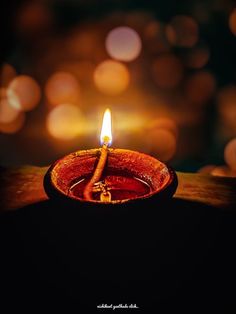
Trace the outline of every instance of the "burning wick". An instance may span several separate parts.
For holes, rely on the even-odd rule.
[[[109,109],[106,109],[103,118],[102,130],[101,131],[100,140],[102,144],[101,152],[98,163],[92,177],[86,186],[84,190],[83,195],[86,200],[93,200],[92,193],[94,192],[101,191],[100,197],[100,201],[106,202],[110,202],[111,200],[111,194],[108,190],[108,188],[105,183],[101,182],[100,181],[107,160],[108,154],[108,147],[111,143],[112,141],[111,124],[111,113]]]

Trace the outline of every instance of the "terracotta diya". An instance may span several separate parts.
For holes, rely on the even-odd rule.
[[[100,205],[112,205],[136,202],[151,199],[160,200],[167,199],[172,197],[177,187],[177,176],[173,169],[162,162],[146,154],[124,149],[108,148],[112,141],[111,126],[111,115],[108,108],[104,115],[101,136],[102,147],[98,149],[82,150],[72,153],[58,160],[50,167],[45,176],[44,181],[44,187],[47,194],[51,199],[61,202],[77,206],[81,204]]]

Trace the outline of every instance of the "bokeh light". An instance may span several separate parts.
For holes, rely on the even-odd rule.
[[[117,27],[109,32],[106,39],[105,46],[106,44],[106,49],[110,57],[116,59],[120,61],[131,61],[137,58],[139,55],[141,51],[142,43],[141,45],[141,40],[137,32],[129,27]]]
[[[20,75],[13,79],[9,85],[7,89],[7,95],[9,102],[11,106],[19,110],[26,111],[32,110],[34,108],[38,105],[41,97],[41,92],[40,88],[38,84],[34,79],[29,76],[25,75]]]
[[[8,98],[1,98],[0,101],[0,123],[9,123],[16,119],[20,111],[10,105],[7,99]]]
[[[231,13],[229,17],[229,27],[231,31],[233,34],[234,35],[236,36],[236,9],[234,9]]]
[[[76,78],[73,74],[67,72],[59,71],[50,76],[46,83],[45,88],[45,92],[47,99],[48,100],[50,104],[55,106],[63,103],[67,103],[76,104],[79,102],[80,98],[80,87],[78,82]]]
[[[119,62],[111,60],[105,60],[96,67],[93,78],[94,78],[94,83],[98,90],[105,94],[110,95],[116,95],[122,93],[128,86],[130,81],[130,77],[129,72],[126,66],[123,64]]]
[[[31,0],[33,1],[28,1],[22,5],[17,13],[16,21],[17,31],[21,33],[21,35],[34,35],[36,31],[37,32],[44,30],[50,25],[51,20],[51,16],[50,11],[45,1],[35,0]]]
[[[199,71],[190,76],[186,82],[185,87],[185,93],[186,97],[191,103],[199,105],[205,104],[212,96],[215,90],[216,86],[216,81],[214,77],[210,72],[206,71]]]
[[[228,143],[225,148],[224,153],[224,159],[226,163],[231,169],[236,171],[236,138],[235,138],[228,142]]]
[[[84,26],[76,27],[71,29],[71,30],[67,35],[64,41],[65,43],[65,55],[69,58],[76,60],[91,60],[95,62],[100,61],[102,57],[102,59],[106,58],[106,53],[104,45],[104,37],[101,33],[100,28],[95,28],[90,24],[85,24]]]
[[[106,11],[102,4],[90,11],[91,4],[84,1],[58,3],[39,0],[33,0],[15,4],[14,10],[8,10],[12,15],[5,33],[3,65],[0,69],[1,85],[0,93],[1,105],[0,119],[9,122],[1,122],[1,131],[7,133],[13,133],[22,128],[23,120],[27,121],[22,132],[14,136],[0,135],[5,150],[1,155],[4,164],[11,158],[13,165],[19,162],[48,164],[61,153],[68,153],[76,147],[96,144],[96,135],[99,130],[94,122],[106,106],[111,108],[114,121],[114,145],[147,152],[170,161],[180,171],[194,171],[204,164],[214,164],[217,168],[222,161],[225,143],[236,137],[236,107],[235,62],[236,9],[231,0],[215,0],[202,3],[198,1],[182,3],[165,4],[131,3],[120,10],[110,2],[106,4]],[[38,87],[43,87],[43,96],[36,102],[34,90],[28,85],[18,90],[14,86],[21,76],[17,76],[16,69],[19,74],[29,74]],[[76,106],[75,121],[68,118],[70,114],[57,113],[54,109],[58,107],[63,108],[67,104]],[[45,143],[45,153],[40,157],[28,143],[30,137],[36,144]],[[15,152],[18,139],[24,149]],[[80,110],[87,115],[86,127],[83,123],[84,118]],[[30,113],[24,112],[32,109],[40,103],[37,109]],[[166,138],[165,143],[160,140],[160,132]],[[198,170],[202,173],[210,172],[215,169]],[[45,132],[45,122],[51,120],[55,122],[47,122],[48,132]],[[67,125],[63,129],[57,119]],[[56,141],[64,138],[64,142]],[[55,116],[61,118],[49,118]],[[166,148],[168,141],[170,146]]]
[[[25,122],[25,113],[23,112],[19,112],[15,119],[8,123],[1,123],[0,121],[0,132],[4,133],[9,134],[17,133],[23,126]]]
[[[15,68],[11,65],[7,63],[5,63],[1,66],[0,71],[0,85],[3,87],[7,87],[12,80],[14,79],[17,74]]]
[[[150,21],[146,26],[144,30],[144,35],[146,39],[150,39],[158,38],[160,36],[162,29],[161,23],[159,21],[155,20],[154,21]]]
[[[198,32],[199,34],[198,26],[196,22],[193,18],[189,16],[179,15],[180,16],[175,16],[167,26],[166,29],[166,35],[169,41],[172,45],[174,45],[182,47],[191,47],[195,45],[197,43],[198,39]]]
[[[47,128],[50,134],[54,137],[58,139],[65,140],[71,140],[73,139],[86,130],[85,120],[79,108],[72,104],[61,104],[52,109],[49,113],[46,122]]]
[[[177,86],[180,82],[183,76],[183,67],[179,59],[173,54],[167,53],[168,54],[159,55],[161,56],[157,57],[152,66],[152,72],[154,80],[158,87],[165,88],[172,88]]]
[[[199,69],[205,66],[207,63],[209,59],[210,55],[209,49],[205,47],[193,47],[195,48],[191,48],[184,56],[185,65],[190,68],[197,69]]]
[[[156,53],[164,53],[169,52],[170,48],[170,45],[166,37],[164,24],[159,21],[155,20],[154,21],[150,21],[145,27],[143,32],[144,34],[144,46],[147,51],[154,55],[156,55]]]
[[[236,122],[235,124],[236,118],[236,87],[233,85],[229,86],[227,86],[221,89],[219,92],[217,96],[218,108],[218,112],[220,116],[220,122],[221,132],[224,136],[229,137],[236,136]]]
[[[176,139],[178,136],[178,129],[177,125],[174,120],[173,120],[169,118],[164,117],[162,118],[158,118],[153,120],[148,123],[147,130],[149,132],[151,132],[162,129],[170,131],[175,137]]]
[[[211,174],[211,173],[216,167],[216,165],[206,165],[204,166],[197,170],[199,171],[196,172],[203,174]]]
[[[176,151],[176,139],[174,134],[170,131],[166,129],[154,129],[144,135],[147,142],[147,149],[149,154],[153,155],[162,161],[169,161],[174,155]]]
[[[222,166],[218,166],[214,168],[211,172],[211,175],[215,176],[228,177],[236,177],[236,171],[234,171],[227,166],[223,165]]]

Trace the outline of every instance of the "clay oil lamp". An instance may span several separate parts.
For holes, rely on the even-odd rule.
[[[110,147],[112,141],[111,114],[108,108],[104,114],[102,128],[100,138],[102,147],[86,150],[80,150],[67,155],[51,165],[44,178],[44,187],[49,198],[61,204],[69,205],[79,209],[80,207],[99,208],[116,208],[125,207],[131,204],[145,205],[150,200],[157,203],[162,202],[172,197],[177,187],[177,176],[173,169],[157,159],[149,155],[135,151],[124,149]]]

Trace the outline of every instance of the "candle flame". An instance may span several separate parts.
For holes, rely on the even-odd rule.
[[[100,138],[100,141],[102,145],[104,144],[111,145],[112,141],[112,137],[111,122],[111,113],[110,109],[106,109],[105,113],[104,113],[102,126]]]

